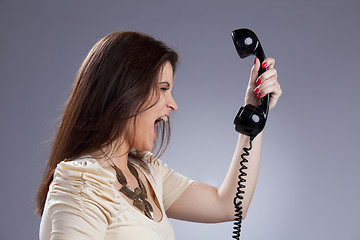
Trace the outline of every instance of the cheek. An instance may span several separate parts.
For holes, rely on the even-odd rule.
[[[147,114],[140,116],[137,119],[135,127],[134,126],[132,133],[135,137],[134,141],[135,140],[134,144],[137,143],[141,144],[142,142],[148,138],[150,134],[152,134],[154,127],[154,123],[151,117]]]

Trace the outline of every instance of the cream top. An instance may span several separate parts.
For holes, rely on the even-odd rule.
[[[163,216],[159,222],[150,219],[127,202],[113,185],[116,180],[115,174],[105,169],[94,159],[89,156],[85,156],[76,160],[66,162],[64,161],[58,165],[54,173],[54,179],[50,186],[40,226],[40,240],[57,239],[65,240],[84,239],[123,239],[170,240],[175,239],[175,234],[171,224],[166,215],[166,211],[179,196],[185,191],[192,181],[171,169],[164,163],[157,159],[148,164],[152,176],[144,172],[152,187],[159,201]]]

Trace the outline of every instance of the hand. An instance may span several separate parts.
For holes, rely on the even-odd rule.
[[[245,98],[245,104],[250,104],[256,106],[260,105],[260,98],[265,96],[266,94],[270,94],[269,110],[275,107],[278,100],[282,93],[281,87],[277,80],[277,72],[274,67],[275,59],[271,58],[266,58],[261,64],[258,58],[256,58],[253,67],[252,67],[248,86]],[[264,72],[261,76],[258,77],[258,74],[260,67],[265,65],[268,67],[268,70]]]

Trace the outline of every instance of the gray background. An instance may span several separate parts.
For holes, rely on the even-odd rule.
[[[83,59],[94,43],[110,32],[122,30],[142,31],[164,41],[180,52],[181,62],[176,76],[174,94],[180,109],[173,115],[173,133],[171,145],[162,160],[186,176],[219,186],[227,170],[237,138],[232,121],[243,101],[245,89],[253,59],[239,60],[229,34],[234,29],[244,27],[253,29],[260,39],[267,55],[275,58],[283,95],[277,106],[271,113],[265,130],[262,162],[257,188],[247,217],[243,224],[242,239],[360,239],[359,215],[360,211],[359,139],[359,80],[360,4],[359,0],[263,1],[150,1],[146,0],[126,1],[38,1],[0,0],[0,70],[1,74],[0,103],[1,120],[0,131],[2,168],[0,173],[1,205],[0,239],[38,239],[39,219],[34,214],[34,197],[42,176],[51,144],[50,139],[69,93],[74,76]],[[214,224],[202,224],[173,221],[178,239],[231,239],[232,223]]]

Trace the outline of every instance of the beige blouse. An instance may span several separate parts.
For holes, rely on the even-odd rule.
[[[50,186],[40,226],[40,240],[57,239],[65,240],[84,239],[97,239],[125,240],[123,239],[170,240],[175,239],[175,234],[170,222],[165,213],[172,204],[187,188],[193,181],[177,173],[161,161],[156,159],[148,163],[150,169],[151,175],[144,173],[151,184],[159,201],[163,215],[161,221],[157,222],[148,218],[127,202],[113,185],[116,179],[113,173],[105,169],[94,159],[89,156],[85,156],[76,160],[67,162],[61,162],[56,168],[53,181]]]

